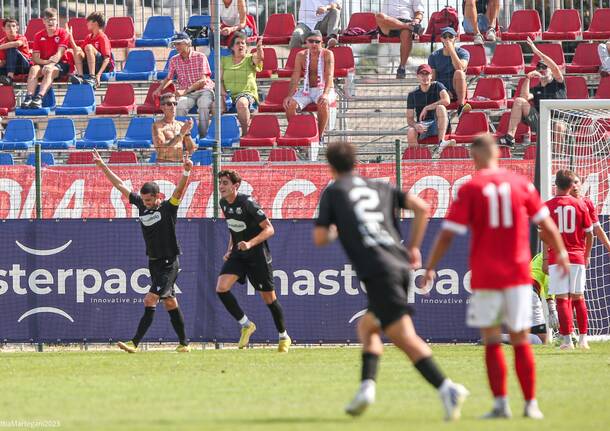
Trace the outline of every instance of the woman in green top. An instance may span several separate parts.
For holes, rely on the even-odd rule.
[[[250,111],[254,109],[256,103],[258,103],[258,93],[256,81],[256,73],[262,70],[264,57],[262,43],[262,38],[258,38],[256,49],[253,53],[247,53],[247,36],[241,32],[236,32],[230,42],[229,47],[232,52],[232,56],[226,56],[221,58],[222,74],[221,78],[222,88],[222,99],[223,105],[228,91],[230,93],[234,108],[237,112],[237,116],[241,126],[242,136],[246,134],[250,120]],[[223,106],[223,110],[226,110],[226,106]]]

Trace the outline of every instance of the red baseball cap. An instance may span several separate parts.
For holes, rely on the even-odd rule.
[[[417,72],[417,74],[424,73],[432,74],[432,69],[430,65],[426,64],[422,64],[418,67]]]

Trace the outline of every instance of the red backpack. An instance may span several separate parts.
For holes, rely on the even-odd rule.
[[[458,34],[459,23],[458,14],[455,8],[447,6],[439,11],[432,13],[429,19],[428,24],[429,32],[432,37],[432,44],[434,43],[437,36],[440,36],[442,29],[446,27],[452,27]]]

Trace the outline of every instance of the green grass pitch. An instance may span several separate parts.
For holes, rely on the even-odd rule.
[[[546,418],[543,424],[521,418],[523,403],[514,371],[511,348],[505,345],[509,368],[509,396],[515,418],[509,421],[486,422],[476,419],[491,407],[491,399],[484,370],[481,346],[433,345],[434,353],[443,370],[454,380],[467,386],[471,392],[460,422],[445,425],[436,391],[429,387],[400,352],[388,347],[380,366],[377,401],[361,418],[353,419],[343,414],[343,408],[357,389],[360,370],[360,350],[355,348],[294,348],[287,354],[279,354],[272,349],[224,350],[197,350],[185,355],[164,351],[149,351],[130,355],[119,351],[24,353],[0,353],[0,423],[13,420],[58,420],[61,429],[80,430],[351,430],[537,430],[602,431],[610,429],[610,343],[592,343],[592,351],[559,352],[555,347],[540,346],[535,349],[538,373],[538,399]]]

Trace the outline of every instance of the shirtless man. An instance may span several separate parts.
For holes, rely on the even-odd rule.
[[[284,100],[284,106],[288,120],[311,103],[317,104],[319,137],[321,144],[328,121],[330,105],[337,99],[333,86],[334,58],[332,51],[322,48],[323,38],[320,30],[315,30],[308,33],[305,39],[308,47],[296,55],[295,66],[291,79],[288,95]],[[306,78],[302,89],[298,90],[302,72]]]
[[[196,149],[196,145],[191,136],[191,130],[194,122],[190,119],[185,122],[175,120],[177,102],[174,94],[168,93],[161,96],[160,103],[164,114],[162,119],[155,122],[152,129],[153,143],[157,153],[157,162],[162,163],[181,162],[185,150],[190,156]]]

